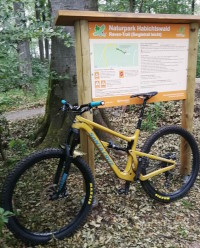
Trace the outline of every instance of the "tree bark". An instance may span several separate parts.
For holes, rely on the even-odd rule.
[[[40,60],[42,62],[44,62],[44,46],[43,39],[41,38],[39,38],[38,41],[39,46]]]
[[[136,0],[129,0],[129,6],[130,12],[135,12],[136,4]]]
[[[143,8],[144,0],[141,0],[140,6],[139,9],[139,13],[142,13],[143,12]]]
[[[40,61],[44,62],[44,48],[43,37],[40,37],[38,40],[39,49],[40,57]],[[38,0],[35,0],[35,11],[36,19],[38,23],[41,21],[41,17],[40,8],[41,8],[40,3]]]
[[[23,40],[18,42],[17,47],[19,63],[19,70],[23,77],[23,75],[25,75],[29,77],[32,77],[32,67],[31,56],[30,52],[29,41],[27,40]],[[25,24],[23,19],[23,21],[19,18],[18,14],[20,14],[25,18],[25,14],[24,7],[22,2],[15,2],[13,3],[14,9],[14,11],[16,15],[16,19],[15,20],[17,25],[21,26],[22,25],[23,25],[25,29],[26,26],[26,22]]]
[[[49,60],[49,41],[46,37],[44,41],[45,43],[45,58],[48,62]],[[43,10],[42,17],[44,23],[46,21],[46,17],[44,12]]]
[[[3,148],[2,134],[2,128],[0,125],[0,153],[3,161],[7,160],[6,159],[6,155]]]
[[[195,0],[192,0],[192,8],[191,9],[192,15],[194,15],[195,9]]]

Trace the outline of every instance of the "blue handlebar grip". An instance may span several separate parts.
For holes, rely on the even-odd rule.
[[[61,102],[64,106],[67,102],[67,101],[63,99],[62,101],[61,99]]]
[[[90,107],[97,107],[101,105],[104,105],[105,104],[104,101],[97,101],[95,102],[90,102],[89,106],[90,104]]]

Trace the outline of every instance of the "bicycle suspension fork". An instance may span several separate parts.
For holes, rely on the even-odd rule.
[[[75,149],[76,145],[78,145],[80,142],[80,137],[79,130],[75,129],[70,129],[68,134],[67,141],[64,148],[65,152],[65,156],[63,161],[63,158],[59,163],[54,180],[54,183],[58,185],[59,183],[57,195],[58,194],[65,192],[66,185],[66,181],[69,173],[71,162],[72,164],[73,157],[73,153]],[[61,175],[62,172],[62,177]],[[64,167],[64,171],[63,169]]]

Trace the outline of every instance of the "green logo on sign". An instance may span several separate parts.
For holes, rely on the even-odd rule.
[[[186,30],[185,31],[185,27],[183,26],[181,26],[178,31],[178,33],[184,35]]]
[[[100,36],[101,37],[107,35],[104,33],[105,27],[104,23],[102,26],[95,25],[95,30],[93,34],[95,36]]]

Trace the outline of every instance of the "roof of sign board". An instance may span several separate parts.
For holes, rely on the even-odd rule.
[[[200,16],[198,15],[178,15],[172,14],[174,15],[168,14],[144,14],[140,13],[134,14],[136,13],[112,12],[108,12],[88,11],[66,10],[59,10],[56,18],[55,23],[56,25],[67,26],[73,26],[76,21],[82,20],[86,20],[90,22],[115,22],[138,23],[165,23],[170,24],[168,23],[179,24],[183,24],[198,23],[200,28]]]

